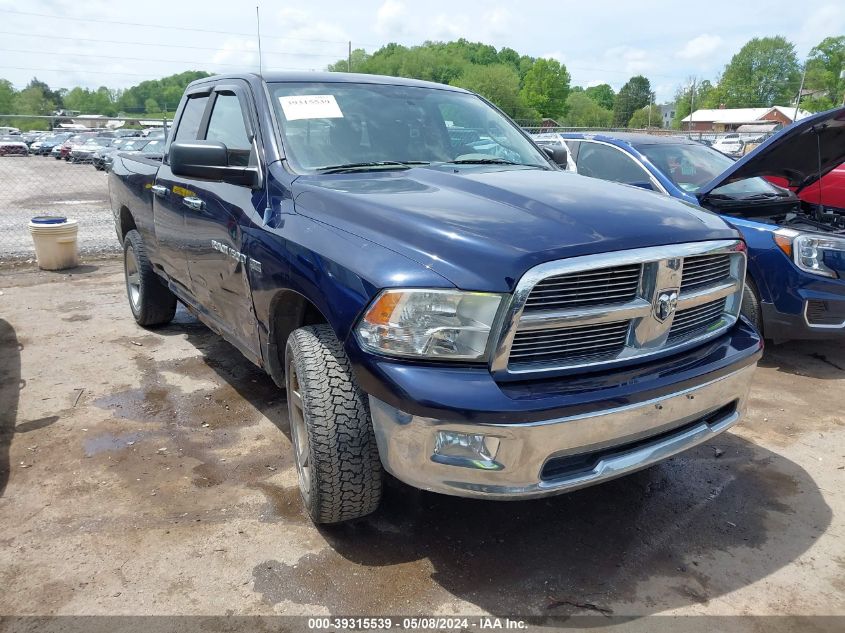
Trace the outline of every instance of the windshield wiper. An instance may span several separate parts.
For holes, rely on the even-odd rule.
[[[404,169],[409,169],[414,165],[424,165],[431,164],[426,161],[372,161],[370,162],[364,162],[343,164],[324,166],[315,168],[315,171],[328,174],[361,171],[377,168]]]
[[[474,165],[495,164],[517,166],[536,167],[534,168],[546,169],[541,165],[517,162],[495,157],[490,157],[488,158],[458,159],[450,161],[445,161],[444,164],[459,164]]]

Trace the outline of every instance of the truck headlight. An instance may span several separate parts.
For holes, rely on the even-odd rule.
[[[367,310],[356,329],[356,336],[362,347],[370,351],[393,356],[421,358],[436,360],[456,360],[475,361],[484,360],[490,333],[502,301],[500,294],[431,289],[391,289],[382,291]]]
[[[781,229],[775,232],[775,241],[784,253],[792,258],[797,267],[807,272],[828,277],[837,278],[837,272],[825,263],[826,255],[839,261],[845,260],[845,239],[823,235],[805,234],[789,229]]]

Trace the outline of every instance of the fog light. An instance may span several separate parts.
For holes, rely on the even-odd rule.
[[[434,460],[441,463],[488,470],[500,470],[503,466],[494,461],[499,447],[499,439],[491,436],[468,434],[450,431],[438,431],[436,435]]]

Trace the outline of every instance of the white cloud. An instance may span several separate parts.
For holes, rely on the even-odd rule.
[[[465,35],[467,27],[466,20],[461,16],[442,14],[438,14],[434,19],[430,29],[431,36],[437,40],[450,40],[459,38]]]
[[[676,56],[682,59],[697,60],[710,56],[722,46],[723,42],[722,38],[718,35],[702,34],[688,41],[684,47],[676,53]]]
[[[798,46],[805,49],[802,53],[806,54],[814,46],[827,36],[837,36],[845,32],[845,6],[838,4],[826,4],[812,11],[806,12],[808,16],[802,25],[798,34],[794,39]]]
[[[218,65],[242,65],[245,69],[250,68],[258,68],[257,41],[253,38],[230,37],[225,39],[220,49],[215,52],[212,56],[211,63]]]
[[[503,7],[496,7],[482,15],[482,21],[491,38],[500,38],[509,35],[513,27],[514,19],[509,10]]]
[[[376,12],[375,30],[380,34],[387,37],[392,37],[406,33],[408,29],[407,26],[408,22],[407,9],[404,3],[397,0],[386,0]]]
[[[628,46],[616,46],[605,51],[604,56],[603,65],[612,64],[629,74],[633,75],[646,73],[657,66],[650,56],[648,52],[642,49]]]

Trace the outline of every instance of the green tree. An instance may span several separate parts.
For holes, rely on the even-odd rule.
[[[342,59],[328,66],[327,70],[331,72],[361,72],[370,56],[366,52],[363,48],[353,49],[351,56],[351,71],[349,67],[350,58]]]
[[[11,114],[14,100],[16,92],[12,83],[5,79],[0,79],[0,114]]]
[[[643,129],[648,127],[657,128],[662,127],[662,118],[660,108],[655,104],[650,104],[635,111],[628,123],[629,128]]]
[[[802,107],[811,111],[822,111],[841,104],[845,90],[845,79],[840,79],[840,75],[845,68],[845,36],[826,38],[811,50],[808,57],[806,72],[805,89],[817,92],[809,98],[801,101]]]
[[[720,95],[726,107],[767,107],[775,105],[786,105],[793,102],[799,88],[801,72],[793,44],[780,35],[775,37],[754,38],[745,44],[726,66],[719,84]]]
[[[161,113],[162,111],[160,106],[156,100],[152,98],[146,98],[144,105],[145,112],[149,114],[154,114]]]
[[[492,65],[470,65],[460,78],[456,80],[454,84],[480,94],[495,104],[512,117],[519,118],[533,118],[537,114],[531,112],[521,98],[519,76],[517,72],[512,66],[503,64],[494,64]]]
[[[595,128],[608,127],[612,124],[613,113],[608,109],[604,108],[596,101],[588,96],[585,91],[573,91],[567,99],[567,109],[566,124],[575,127],[590,127]]]
[[[672,122],[673,129],[681,129],[681,121],[691,113],[691,106],[697,110],[704,108],[717,108],[719,105],[719,96],[718,89],[708,80],[697,81],[691,77],[686,86],[678,88],[675,95],[675,115]],[[693,84],[695,87],[695,93],[694,100],[692,97]]]
[[[599,84],[599,85],[588,87],[585,91],[586,96],[594,101],[603,108],[607,110],[614,110],[615,93],[610,85],[606,84]]]
[[[57,91],[50,88],[49,85],[35,77],[34,76],[25,89],[31,89],[36,88],[40,89],[45,99],[52,103],[57,107],[62,107],[62,99],[61,90]]]
[[[535,60],[524,76],[521,94],[526,105],[535,110],[543,117],[559,117],[566,114],[566,100],[570,91],[570,76],[565,67],[556,60],[540,58]]]
[[[145,103],[147,99],[154,99],[160,106],[159,112],[163,110],[171,112],[175,110],[187,85],[192,81],[210,76],[206,71],[186,71],[159,79],[144,81],[124,91],[119,95],[119,99],[114,104],[115,110],[126,112],[129,116],[142,114],[145,109]]]
[[[651,103],[653,99],[652,92],[649,80],[641,74],[630,78],[622,87],[616,97],[614,102],[613,113],[614,117],[613,122],[615,126],[625,126],[629,121],[635,111],[640,109]]]

